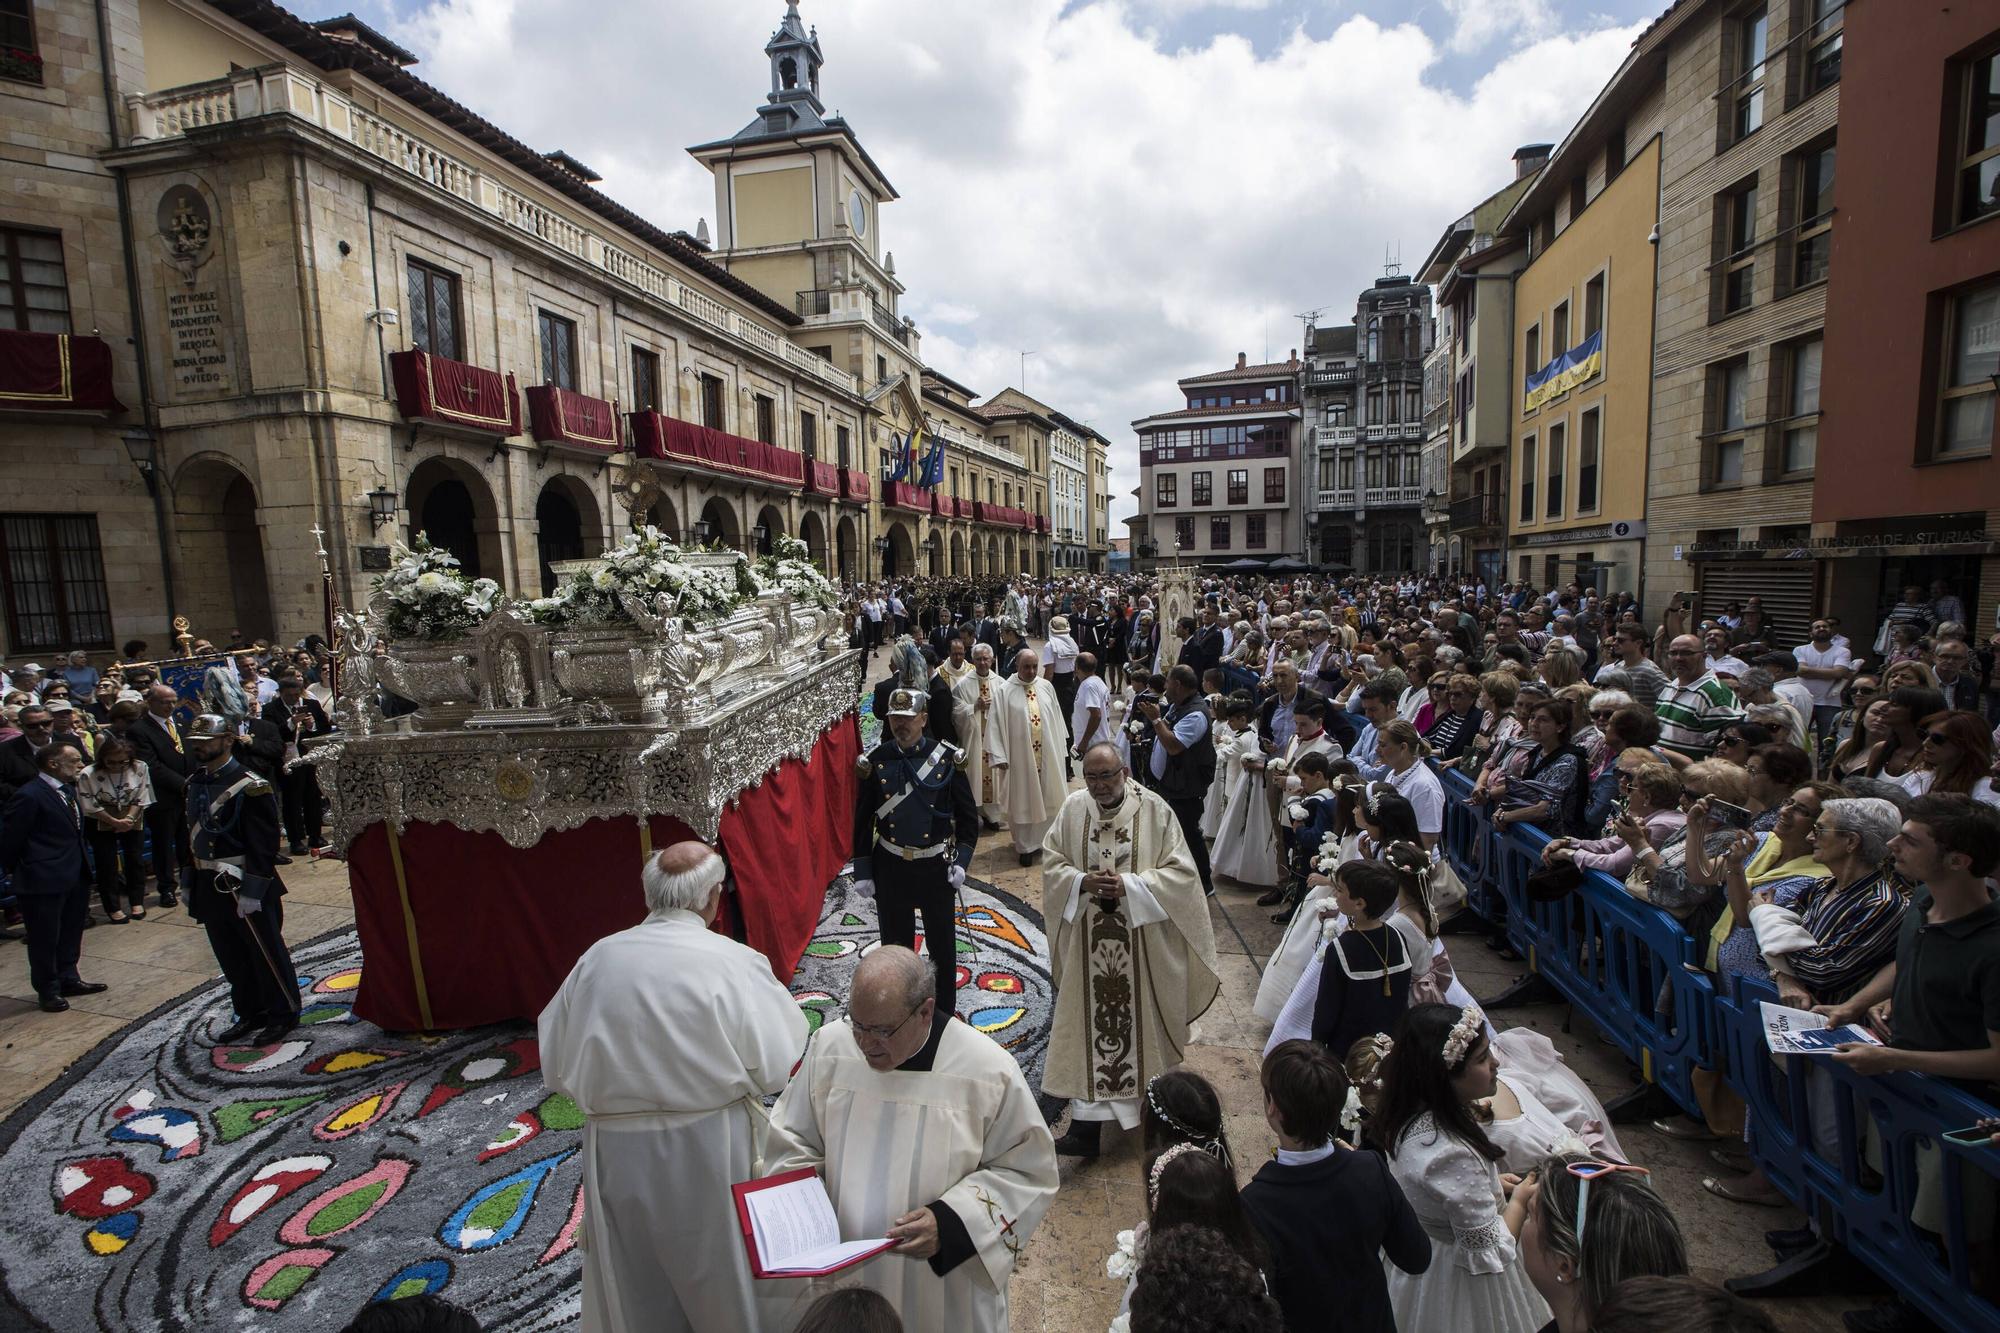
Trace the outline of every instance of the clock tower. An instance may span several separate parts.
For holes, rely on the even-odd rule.
[[[770,93],[752,121],[732,137],[688,149],[715,176],[717,226],[713,259],[775,300],[795,309],[805,322],[787,331],[793,341],[857,375],[869,397],[908,398],[907,407],[917,410],[920,362],[917,330],[898,313],[903,286],[895,277],[893,256],[883,250],[879,209],[899,196],[843,118],[828,114],[821,96],[822,52],[816,28],[808,32],[793,0],[764,49],[770,72]],[[909,414],[891,401],[878,405],[892,423]]]

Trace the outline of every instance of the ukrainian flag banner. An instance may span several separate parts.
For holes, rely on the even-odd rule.
[[[1539,370],[1527,375],[1524,384],[1523,411],[1534,411],[1549,400],[1589,380],[1603,371],[1603,334],[1600,330],[1576,346],[1560,354]]]

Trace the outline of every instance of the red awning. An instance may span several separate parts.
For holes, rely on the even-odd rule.
[[[769,483],[803,488],[806,462],[802,454],[652,412],[630,413],[635,450],[640,456],[700,466]]]
[[[432,422],[502,436],[517,435],[521,429],[520,406],[513,375],[429,354],[417,348],[389,355],[399,412],[408,420]]]
[[[525,390],[529,412],[532,436],[538,443],[566,445],[600,453],[618,452],[623,445],[615,404],[556,386],[535,386]]]
[[[104,340],[93,336],[6,330],[0,330],[0,410],[121,412],[125,410],[113,393],[111,352]]]

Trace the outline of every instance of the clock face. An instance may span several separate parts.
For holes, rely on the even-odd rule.
[[[868,224],[866,205],[862,195],[858,189],[851,191],[848,203],[851,228],[857,236],[866,236]]]

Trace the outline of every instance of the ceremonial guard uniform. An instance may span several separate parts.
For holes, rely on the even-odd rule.
[[[907,750],[890,734],[863,760],[855,810],[854,877],[858,887],[876,892],[881,942],[915,948],[915,913],[922,912],[927,949],[936,972],[938,1010],[949,1015],[955,1008],[956,968],[954,893],[973,855],[980,822],[968,780],[959,766],[964,754],[957,746],[923,735]],[[929,702],[924,692],[898,689],[890,694],[888,718],[924,717]]]
[[[217,1039],[234,1042],[254,1032],[257,1045],[274,1040],[296,1025],[300,1004],[297,977],[283,937],[282,886],[274,869],[280,834],[279,802],[272,784],[233,757],[216,764],[233,743],[229,723],[217,714],[196,717],[187,734],[202,764],[187,780],[187,798],[194,866],[187,885],[189,913],[204,925],[212,950],[229,985],[237,1022]]]

